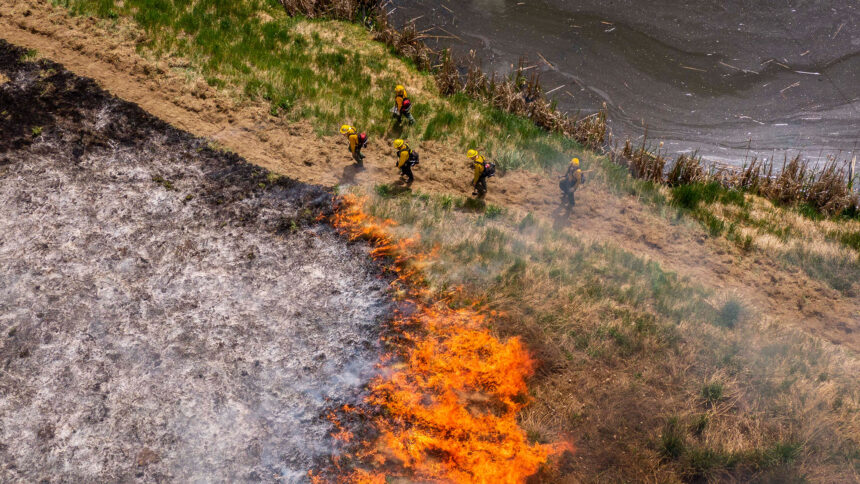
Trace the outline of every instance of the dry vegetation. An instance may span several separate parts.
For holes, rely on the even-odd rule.
[[[474,54],[458,64],[449,51],[437,52],[426,46],[415,26],[411,24],[399,30],[391,26],[376,0],[358,0],[316,1],[311,0],[280,0],[289,15],[303,14],[312,17],[326,17],[363,22],[373,33],[374,39],[391,47],[396,53],[413,61],[419,70],[433,72],[439,94],[449,96],[462,93],[508,113],[529,119],[537,126],[573,139],[591,150],[604,150],[606,137],[606,110],[581,119],[574,119],[556,110],[553,103],[545,97],[537,73],[526,77],[522,63],[507,79],[498,79],[495,74],[489,76],[483,72]],[[681,154],[668,169],[665,154],[645,148],[647,137],[636,150],[628,139],[623,148],[608,150],[611,160],[629,168],[634,177],[671,185],[718,182],[726,188],[738,189],[764,197],[784,205],[803,203],[826,215],[840,214],[847,211],[855,215],[860,207],[860,196],[852,194],[848,178],[847,163],[832,159],[817,167],[810,161],[797,157],[777,167],[774,160],[764,161],[753,159],[748,166],[741,168],[707,166],[701,157]]]
[[[610,158],[618,164],[628,167],[633,177],[671,186],[716,183],[726,189],[734,189],[766,198],[777,204],[786,206],[805,205],[824,216],[845,215],[856,217],[860,208],[860,194],[852,192],[849,177],[849,162],[830,159],[819,165],[809,159],[803,159],[798,155],[790,160],[786,158],[779,167],[774,159],[763,161],[755,158],[747,165],[741,168],[726,166],[709,165],[700,157],[683,154],[671,163],[662,152],[646,149],[645,141],[639,148],[634,148],[628,139],[622,149],[610,151]]]
[[[551,228],[534,217],[476,205],[467,199],[404,193],[380,185],[368,202],[369,212],[398,222],[391,230],[399,237],[418,235],[424,250],[433,250],[437,257],[423,263],[432,290],[443,293],[453,287],[463,287],[464,304],[476,298],[483,310],[500,312],[493,329],[500,334],[521,336],[541,364],[531,388],[532,404],[521,416],[521,424],[536,443],[570,439],[577,451],[539,473],[538,480],[556,482],[656,481],[669,482],[724,479],[735,480],[846,482],[855,479],[860,456],[860,396],[856,387],[857,359],[741,305],[733,295],[712,292],[612,245],[599,242],[588,243]]]
[[[634,149],[628,141],[621,150],[611,152],[608,160],[597,160],[601,168],[598,174],[612,189],[637,196],[669,217],[688,215],[699,221],[712,237],[724,236],[745,252],[758,251],[776,259],[788,266],[799,268],[812,278],[821,280],[849,297],[856,297],[858,285],[856,274],[860,273],[860,194],[852,192],[847,180],[847,166],[830,159],[820,170],[813,169],[812,162],[798,157],[786,161],[778,170],[772,162],[765,163],[755,160],[748,166],[741,169],[709,166],[699,157],[681,155],[674,162],[667,160],[663,154],[640,147]],[[624,172],[619,172],[614,166],[625,167]],[[628,169],[634,180],[627,177]]]

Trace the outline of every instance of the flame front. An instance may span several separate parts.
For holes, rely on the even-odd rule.
[[[411,479],[435,481],[519,483],[537,472],[548,456],[566,448],[558,445],[531,445],[515,418],[526,402],[526,381],[535,366],[518,338],[502,341],[492,335],[487,328],[487,317],[473,308],[452,309],[443,301],[431,297],[421,275],[420,266],[430,255],[418,252],[413,240],[396,241],[387,231],[394,222],[377,220],[361,211],[362,199],[349,195],[339,199],[333,219],[334,226],[353,239],[366,239],[374,246],[373,255],[391,261],[390,269],[396,274],[397,293],[412,309],[391,321],[393,335],[388,342],[394,353],[386,357],[387,363],[382,374],[371,382],[366,414],[371,420],[377,436],[373,442],[362,442],[353,454],[358,465],[340,468],[336,481],[343,482],[383,483],[386,477],[403,476]],[[338,435],[342,440],[347,433],[337,420]],[[346,412],[358,411],[352,406]]]

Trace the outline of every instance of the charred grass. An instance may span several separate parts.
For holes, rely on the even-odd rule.
[[[531,389],[532,405],[521,415],[521,424],[534,442],[570,439],[576,450],[543,470],[538,479],[561,482],[647,480],[695,482],[722,479],[780,482],[789,477],[824,482],[851,480],[858,463],[858,394],[853,381],[858,369],[856,360],[817,340],[782,327],[727,295],[714,293],[649,261],[606,243],[584,241],[551,228],[531,215],[468,206],[464,200],[378,188],[369,198],[367,209],[374,216],[396,220],[395,236],[418,235],[423,247],[436,255],[424,268],[433,291],[445,292],[454,287],[463,287],[464,301],[451,301],[454,306],[477,300],[483,309],[499,312],[492,329],[501,336],[521,335],[540,364]]]

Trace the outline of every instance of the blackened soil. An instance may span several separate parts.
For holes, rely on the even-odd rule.
[[[362,246],[348,244],[316,217],[330,208],[331,195],[323,189],[274,176],[150,116],[136,106],[111,97],[89,80],[78,78],[51,61],[25,62],[25,51],[0,41],[0,73],[10,80],[0,85],[0,481],[38,482],[193,481],[302,481],[313,461],[331,452],[328,421],[321,417],[328,407],[356,398],[378,358],[377,322],[390,308],[383,281]]]

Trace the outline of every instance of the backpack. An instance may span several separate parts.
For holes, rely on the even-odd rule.
[[[367,134],[362,132],[358,135],[357,140],[357,149],[360,149],[366,146],[368,139],[368,138]]]
[[[401,113],[404,114],[409,113],[409,112],[411,108],[411,103],[409,99],[404,99],[401,106]]]
[[[495,163],[487,162],[486,161],[484,165],[483,176],[490,178],[488,177],[493,177],[496,173],[496,167]]]
[[[412,150],[410,153],[408,161],[412,166],[420,164],[419,163],[419,155],[417,151]]]

